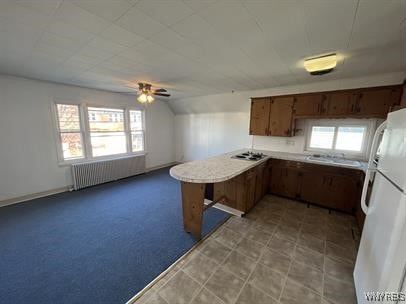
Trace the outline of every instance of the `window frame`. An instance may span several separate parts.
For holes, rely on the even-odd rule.
[[[112,154],[110,155],[94,156],[91,141],[91,135],[89,114],[88,108],[111,109],[122,110],[123,112],[123,116],[125,117],[127,109],[128,108],[124,108],[113,106],[114,107],[108,106],[103,106],[99,105],[95,106],[87,104],[84,107],[85,114],[86,120],[85,119],[86,126],[86,130],[87,142],[89,149],[89,158],[92,160],[96,160],[111,159],[118,158],[130,155],[128,148],[128,140],[129,140],[127,132],[127,124],[125,118],[124,119],[123,123],[124,127],[123,131],[126,139],[126,152],[124,153]],[[108,133],[112,131],[107,131],[104,133]]]
[[[329,154],[344,154],[344,157],[351,159],[367,159],[372,139],[374,129],[376,126],[376,120],[372,119],[321,119],[317,120],[307,120],[305,143],[305,152],[313,153],[315,152]],[[354,151],[335,149],[337,141],[339,127],[365,127],[366,129],[363,137],[361,151]],[[335,127],[333,142],[331,149],[321,148],[314,148],[310,147],[313,126]]]
[[[54,126],[57,148],[57,157],[59,166],[64,166],[76,163],[81,163],[99,160],[117,159],[128,156],[137,155],[147,155],[146,146],[146,132],[145,109],[137,107],[123,107],[97,104],[97,105],[85,103],[79,103],[72,101],[58,100],[54,100],[52,107]],[[124,127],[124,132],[126,140],[126,152],[118,154],[98,156],[93,156],[90,133],[90,120],[88,110],[88,108],[94,108],[115,109],[124,111],[123,119]],[[62,133],[59,126],[58,104],[78,106],[79,112],[80,133],[82,138],[83,157],[74,159],[65,159],[63,153],[61,136],[59,135]],[[141,111],[142,117],[143,151],[132,152],[132,140],[130,124],[130,110],[137,111]]]
[[[140,109],[138,108],[132,107],[127,109],[126,114],[129,117],[127,118],[128,124],[127,124],[129,135],[129,150],[133,155],[144,154],[146,153],[146,145],[147,147],[146,140],[146,125],[145,116],[146,118],[145,110]],[[141,151],[137,151],[133,152],[132,149],[132,134],[130,116],[130,111],[141,111],[142,123],[142,127],[141,131],[143,136],[143,150]]]

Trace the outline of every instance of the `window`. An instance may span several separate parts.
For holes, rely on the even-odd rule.
[[[307,148],[308,151],[335,152],[344,153],[345,155],[362,156],[366,155],[366,151],[369,143],[372,132],[370,131],[374,125],[374,122],[370,120],[328,120],[321,121],[309,121],[308,131]]]
[[[143,118],[142,120],[143,115],[142,111],[130,110],[130,124],[132,148],[132,152],[136,152],[143,151],[144,149],[144,133]]]
[[[57,107],[58,133],[62,152],[64,160],[70,160],[79,159],[84,157],[83,142],[83,138],[81,130],[80,115],[79,105],[58,104]]]
[[[127,152],[127,140],[126,138],[124,122],[120,122],[117,118],[119,114],[124,115],[124,110],[119,109],[97,108],[89,107],[88,110],[89,121],[90,141],[91,139],[92,156],[96,157],[109,155],[124,154]],[[90,119],[95,116],[95,120]]]
[[[86,107],[78,105],[62,104],[56,104],[57,129],[59,141],[60,161],[70,163],[79,160],[121,155],[125,155],[144,152],[145,141],[144,114],[142,110],[132,110],[113,108],[91,107]]]

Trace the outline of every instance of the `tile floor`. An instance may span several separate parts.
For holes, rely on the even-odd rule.
[[[360,233],[356,225],[355,218],[348,215],[274,196],[267,196],[243,218],[232,217],[184,258],[177,262],[172,269],[139,299],[134,303],[143,304],[235,304],[308,304],[346,304],[357,303],[353,284],[352,275]]]

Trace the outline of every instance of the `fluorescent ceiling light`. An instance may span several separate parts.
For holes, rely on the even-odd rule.
[[[317,57],[306,59],[304,62],[305,69],[313,75],[321,75],[332,71],[336,66],[337,61],[337,57],[336,54],[327,54],[329,55],[325,55]]]

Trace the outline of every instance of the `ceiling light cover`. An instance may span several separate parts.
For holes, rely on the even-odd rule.
[[[326,55],[318,57],[306,59],[304,62],[305,69],[312,74],[313,73],[317,74],[318,72],[325,71],[330,71],[336,67],[337,59],[337,58],[336,54],[328,54],[330,55]]]
[[[150,103],[154,101],[154,97],[152,95],[148,95],[146,96],[148,103]]]
[[[141,103],[146,103],[148,100],[147,95],[144,93],[142,93],[142,94],[138,96],[137,100]]]

